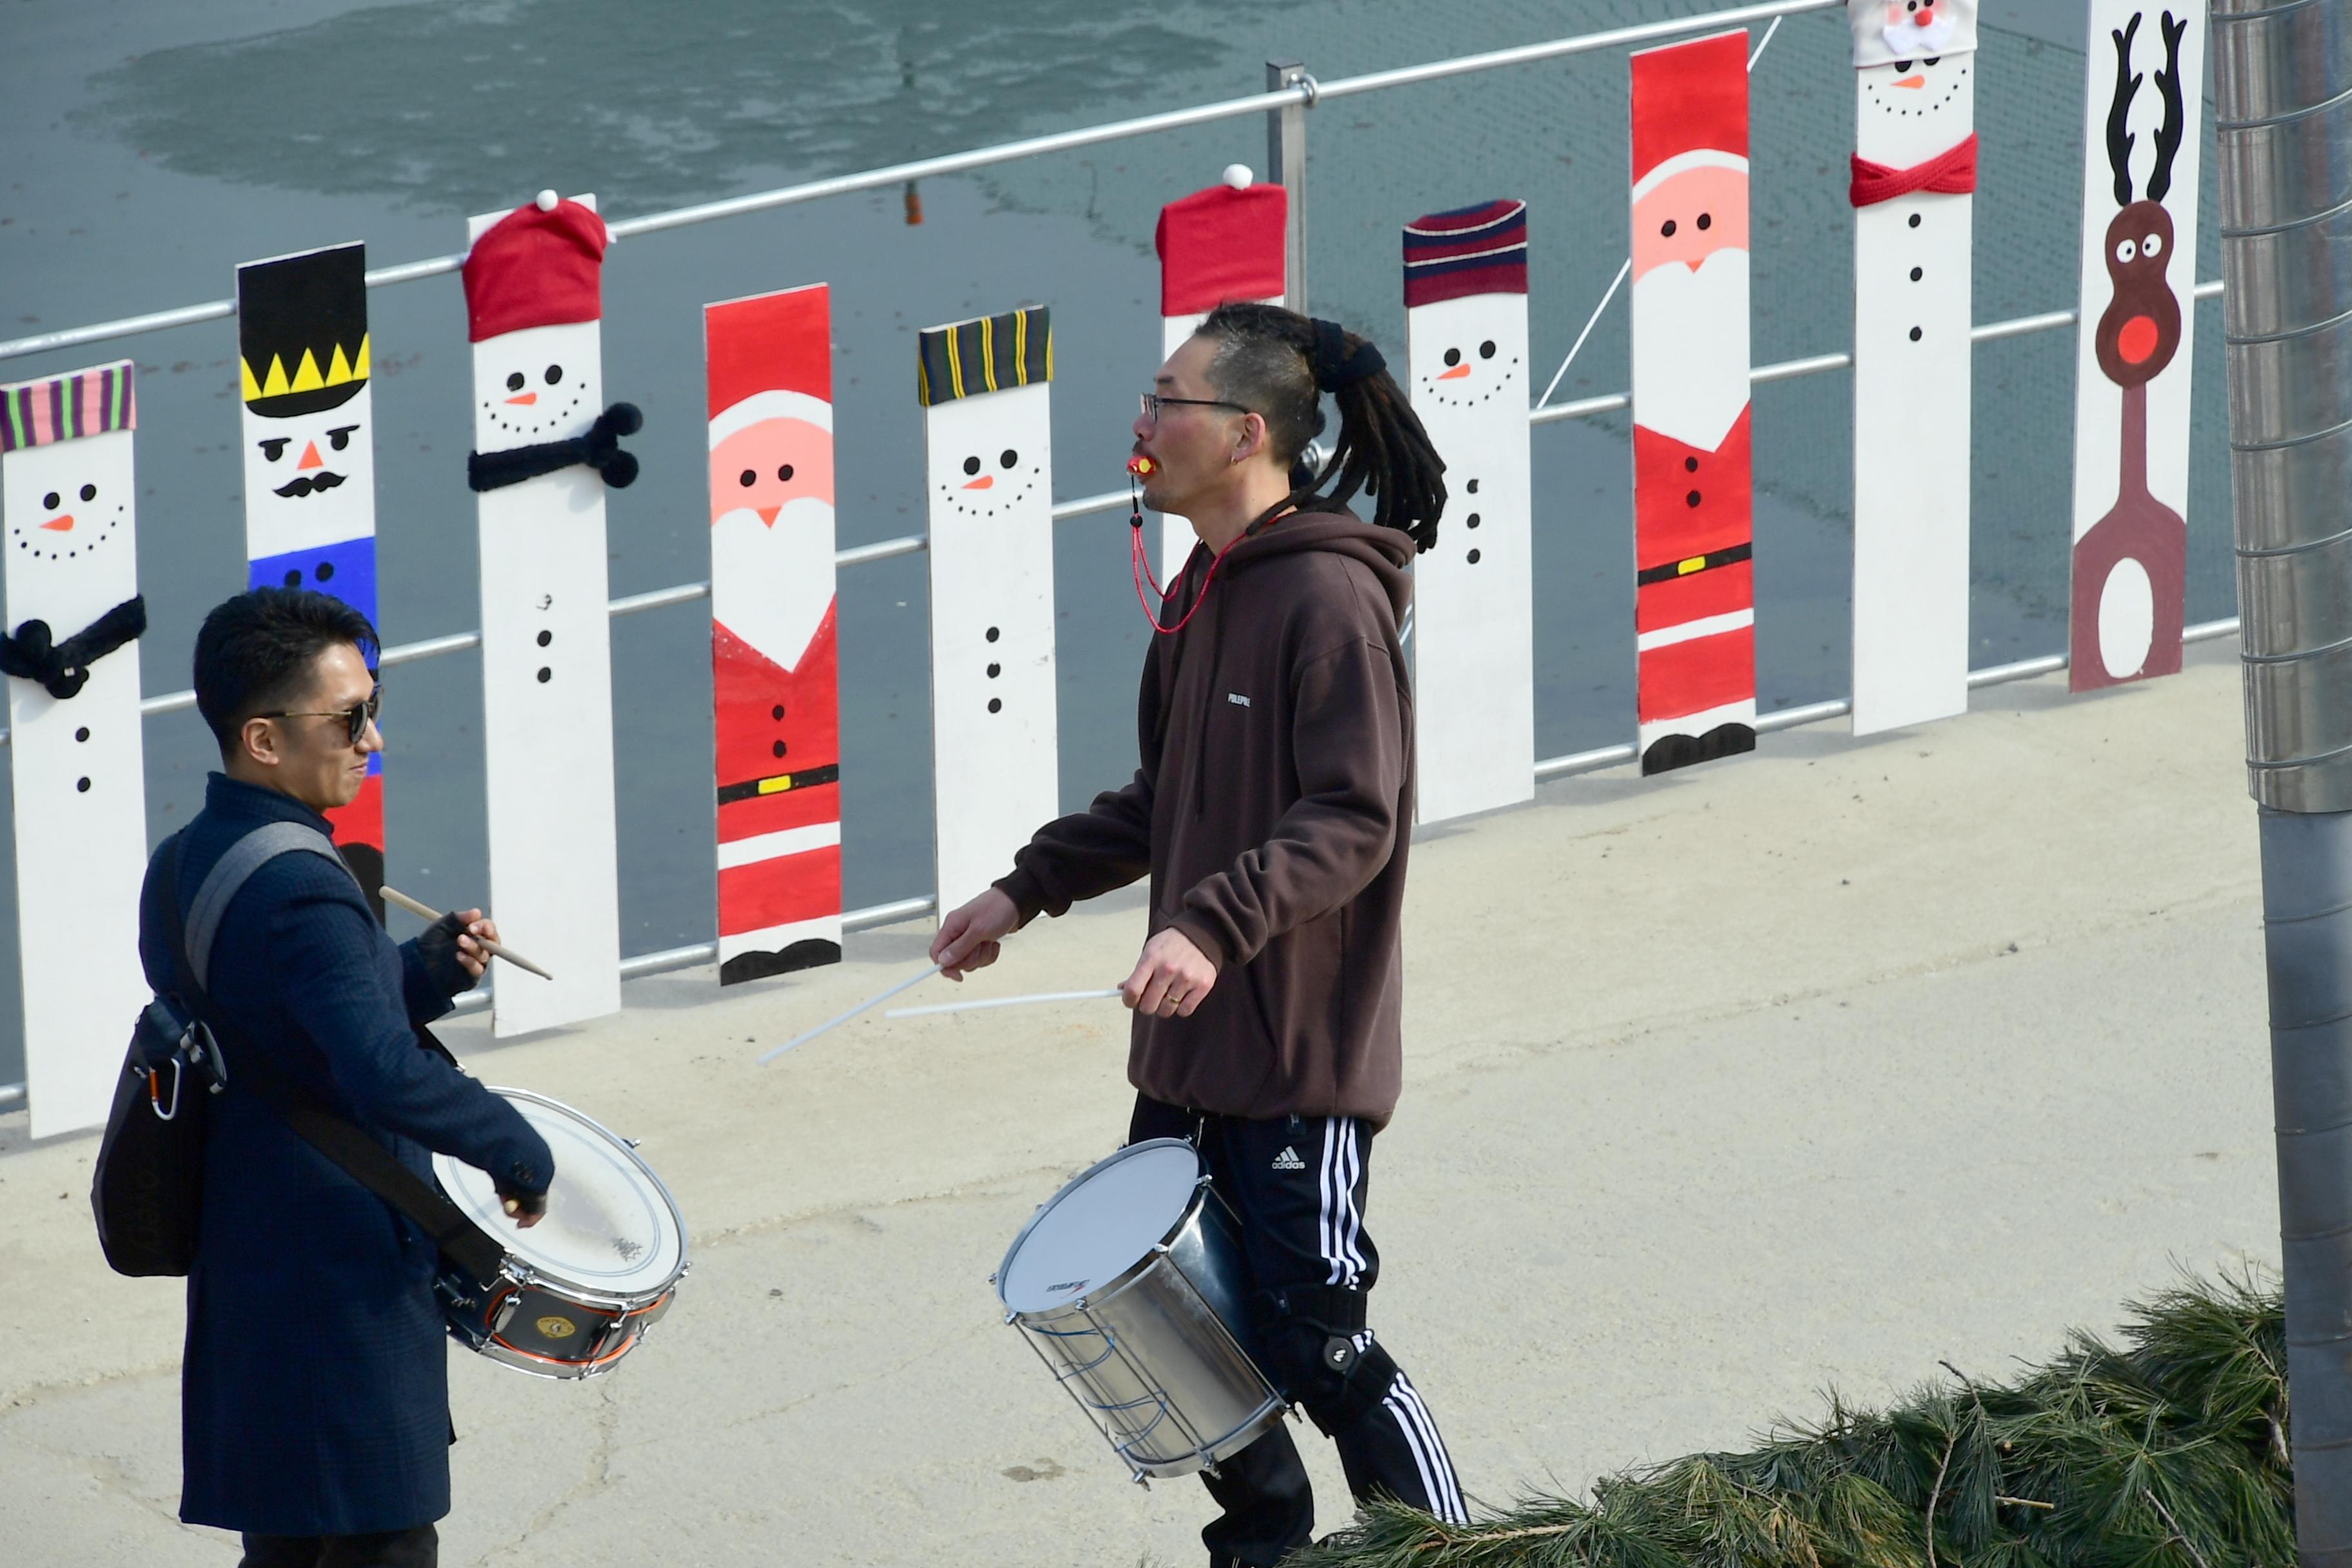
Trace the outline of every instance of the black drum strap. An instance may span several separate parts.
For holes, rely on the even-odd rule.
[[[228,1026],[195,974],[177,896],[177,872],[185,844],[173,843],[167,853],[163,902],[180,993],[225,1048],[229,1067],[223,1082],[250,1087],[307,1143],[363,1186],[419,1226],[449,1259],[485,1287],[499,1278],[506,1254],[504,1247],[433,1186],[417,1176],[370,1133],[332,1111]],[[199,903],[224,909],[236,889],[218,889],[210,876],[196,896]],[[237,857],[236,879],[239,883],[270,857]],[[456,1064],[442,1043],[419,1027],[419,1044]],[[289,842],[275,853],[299,852],[305,846]]]

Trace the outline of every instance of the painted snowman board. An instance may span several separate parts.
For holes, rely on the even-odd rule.
[[[1162,207],[1155,236],[1155,247],[1162,266],[1163,357],[1173,354],[1216,306],[1234,300],[1283,304],[1288,195],[1283,185],[1246,184],[1247,171],[1236,165],[1226,183],[1202,190]],[[1187,519],[1160,513],[1159,569],[1161,584],[1169,585],[1189,559],[1198,539]]]
[[[370,353],[362,245],[355,243],[241,265],[236,273],[248,587],[307,587],[338,597],[378,623]],[[357,800],[328,813],[339,848],[382,918],[380,888],[385,878],[382,752],[369,758],[369,775]]]
[[[488,851],[493,913],[504,934],[558,975],[553,982],[503,969],[494,993],[494,1032],[500,1037],[592,1019],[619,1010],[619,936],[604,486],[597,472],[576,466],[478,495]],[[554,314],[576,319],[483,333],[484,325],[540,319],[550,311],[512,306],[498,280],[467,279],[473,341],[476,450],[486,453],[584,435],[604,405],[598,317],[578,318],[580,290],[593,288],[594,262],[560,251],[547,270],[567,272]],[[469,219],[474,242],[528,208]],[[478,243],[467,266],[484,258]]]
[[[2193,300],[2206,5],[2202,1],[2092,0],[2090,16],[2070,626],[2070,689],[2081,691],[2179,671],[2185,608]]]
[[[1418,820],[1434,822],[1522,802],[1533,797],[1534,720],[1526,205],[1516,199],[1422,216],[1403,230],[1404,288],[1412,405],[1445,466],[1449,500],[1436,545],[1414,561],[1414,669]]]
[[[1974,0],[1849,0],[1856,69],[1857,134],[1852,198],[1856,207],[1853,731],[1859,735],[1960,714],[1968,706],[1973,195],[1977,170],[1973,108],[1977,60]]]
[[[132,640],[89,662],[80,689],[61,700],[37,680],[7,679],[20,964],[30,1131],[36,1139],[105,1123],[121,1060],[124,1026],[150,994],[138,955],[138,907],[147,853],[138,647]],[[5,624],[12,633],[38,619],[59,644],[136,596],[133,367],[129,361],[0,389],[0,521],[5,528]]]
[[[1048,310],[1038,307],[928,330],[919,336],[919,393],[926,411],[938,908],[948,910],[976,895],[1010,869],[1013,854],[1058,809],[1051,505],[1050,395],[1052,355]]]
[[[841,811],[829,288],[820,285],[705,306],[710,496],[719,978],[725,985],[841,959]]]

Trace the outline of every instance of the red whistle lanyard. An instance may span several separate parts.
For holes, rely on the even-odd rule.
[[[1255,531],[1246,531],[1225,546],[1213,559],[1195,603],[1173,626],[1163,626],[1144,593],[1147,581],[1164,609],[1166,601],[1181,580],[1182,567],[1164,587],[1150,571],[1144,542],[1139,484],[1130,468],[1131,526],[1131,573],[1139,603],[1156,633],[1169,637],[1181,631],[1204,603],[1218,565],[1228,552]]]

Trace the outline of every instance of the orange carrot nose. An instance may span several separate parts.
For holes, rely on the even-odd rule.
[[[781,510],[781,506],[772,507],[754,508],[755,512],[764,525],[772,526]]]
[[[1927,83],[1923,74],[1915,74],[1908,77],[1897,79],[1892,85],[1895,87],[1915,89],[1923,89]]]
[[[508,405],[534,405],[538,395],[534,391],[509,397],[505,400]]]
[[[68,513],[46,521],[39,525],[42,529],[58,531],[67,531],[73,528],[75,520],[72,514]]]
[[[1435,379],[1442,380],[1456,379],[1469,375],[1473,367],[1465,362],[1440,374]]]
[[[306,443],[305,450],[298,464],[298,471],[322,467],[323,461],[320,455],[315,442]]]
[[[993,476],[985,474],[966,483],[962,488],[968,489],[985,489],[992,487]]]

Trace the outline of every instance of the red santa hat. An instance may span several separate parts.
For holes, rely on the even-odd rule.
[[[1632,55],[1632,175],[1635,200],[1670,177],[1693,168],[1713,167],[1747,171],[1748,147],[1748,33],[1742,29]]]
[[[747,426],[772,418],[796,418],[832,430],[829,286],[820,284],[706,307],[707,410],[712,447]]]
[[[469,340],[477,342],[521,329],[597,321],[601,316],[601,262],[610,238],[603,220],[586,205],[546,193],[497,222],[474,243],[461,268],[469,317]]]
[[[1162,316],[1181,316],[1209,311],[1226,301],[1275,300],[1285,293],[1285,235],[1287,192],[1279,184],[1255,184],[1237,188],[1226,183],[1199,192],[1162,207],[1154,242],[1162,265]]]

